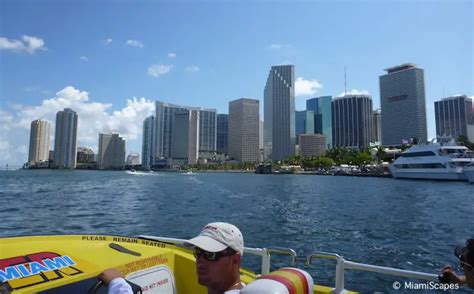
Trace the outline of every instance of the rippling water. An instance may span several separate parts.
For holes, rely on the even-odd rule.
[[[100,234],[138,235],[143,234],[183,238],[195,236],[204,224],[213,221],[226,221],[236,224],[243,232],[246,246],[254,247],[277,246],[292,247],[303,257],[315,250],[337,253],[352,261],[436,273],[445,263],[458,264],[452,253],[455,245],[463,243],[469,237],[474,237],[474,185],[460,182],[408,181],[383,178],[366,178],[319,176],[201,173],[189,175],[172,173],[156,173],[148,175],[129,175],[124,172],[35,170],[0,172],[0,218],[0,233],[3,237],[33,234],[93,233]],[[400,278],[356,272],[346,272],[346,288],[367,292],[381,291],[393,292],[392,283]],[[334,286],[333,263],[320,261],[309,269],[317,283]],[[245,265],[256,269],[259,264],[257,259],[245,256]],[[282,265],[286,259],[276,259],[278,265]]]

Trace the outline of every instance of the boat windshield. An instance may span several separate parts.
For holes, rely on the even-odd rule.
[[[472,153],[467,150],[468,149],[454,148],[441,148],[440,153],[442,155],[446,155],[452,158],[467,158],[472,157]]]

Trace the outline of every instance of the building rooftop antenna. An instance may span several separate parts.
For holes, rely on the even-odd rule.
[[[347,94],[347,83],[346,70],[346,66],[344,66],[344,84],[345,82],[344,91],[344,96],[348,95]]]

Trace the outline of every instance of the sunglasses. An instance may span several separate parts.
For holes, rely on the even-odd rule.
[[[208,252],[196,247],[193,251],[195,258],[198,259],[201,257],[205,257],[203,258],[207,260],[212,262],[217,261],[221,258],[225,256],[230,256],[236,254],[236,251],[230,248],[228,248],[222,251],[218,252]]]

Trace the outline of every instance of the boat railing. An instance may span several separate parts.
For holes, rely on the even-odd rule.
[[[327,259],[336,261],[335,284],[333,289],[333,293],[345,293],[345,270],[354,270],[385,274],[401,277],[432,281],[436,281],[439,275],[433,274],[394,268],[373,265],[349,261],[344,259],[342,256],[335,253],[317,251],[310,254],[305,261],[308,266],[312,265],[315,259]],[[298,261],[296,252],[292,248],[278,247],[256,248],[248,247],[244,247],[244,253],[259,256],[262,258],[261,267],[261,274],[267,274],[270,272],[271,264],[271,255],[274,254],[290,256],[293,264]],[[139,238],[158,241],[183,246],[187,240],[183,239],[151,236],[139,236]]]
[[[349,261],[344,259],[343,257],[339,255],[334,253],[320,252],[314,252],[307,258],[307,265],[311,265],[315,258],[336,260],[336,270],[335,285],[333,293],[343,293],[346,291],[344,287],[345,283],[345,278],[344,280],[346,270],[356,270],[391,275],[400,277],[411,278],[430,281],[436,281],[439,275],[433,274],[420,272],[387,267],[373,265]]]

